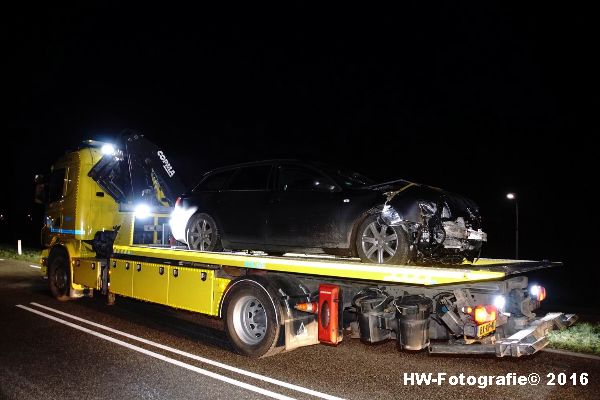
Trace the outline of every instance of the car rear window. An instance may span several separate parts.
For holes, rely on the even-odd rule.
[[[240,168],[227,185],[227,190],[266,190],[268,187],[269,176],[271,171],[271,165],[263,165],[259,166],[244,167]]]
[[[218,172],[210,175],[203,179],[199,184],[193,191],[219,191],[227,181],[233,174],[236,170],[228,170],[226,171]]]

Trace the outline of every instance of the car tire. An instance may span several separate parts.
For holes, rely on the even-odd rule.
[[[60,301],[66,301],[70,299],[71,273],[68,257],[63,250],[55,249],[57,250],[53,250],[48,260],[48,276],[49,288],[53,296]]]
[[[413,259],[410,245],[407,233],[402,226],[389,226],[384,224],[381,220],[379,214],[373,214],[364,219],[360,225],[357,232],[355,245],[358,254],[362,262],[371,263],[404,265],[410,263]]]
[[[205,213],[200,213],[195,215],[191,218],[186,231],[186,239],[190,250],[213,251],[222,251],[223,249],[221,242],[221,232],[214,219],[209,215]]]
[[[262,284],[252,279],[242,278],[232,284],[231,288],[226,294],[223,305],[225,326],[226,333],[236,352],[249,357],[257,358],[270,356],[282,351],[282,346],[276,347],[281,329],[277,319],[278,314],[275,307],[278,307],[276,295],[269,293],[269,289]]]

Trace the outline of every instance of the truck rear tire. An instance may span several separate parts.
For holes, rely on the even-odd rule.
[[[48,260],[48,278],[50,291],[55,298],[60,301],[66,301],[70,299],[70,292],[71,280],[70,267],[68,257],[63,250],[58,250],[53,250],[53,251]]]
[[[268,288],[254,280],[245,278],[236,281],[226,295],[223,305],[225,325],[225,330],[230,341],[237,353],[254,358],[265,357],[278,353],[282,347],[276,347],[281,329],[277,319],[278,314],[275,307],[279,307],[276,296],[270,293]]]

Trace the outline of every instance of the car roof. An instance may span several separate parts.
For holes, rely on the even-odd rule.
[[[294,159],[269,159],[265,160],[255,161],[229,165],[220,167],[208,171],[202,176],[206,176],[213,173],[246,167],[254,166],[258,166],[267,164],[282,163],[287,163],[302,164],[312,166],[316,166],[319,164],[314,161]]]

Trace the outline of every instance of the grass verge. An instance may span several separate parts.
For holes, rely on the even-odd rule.
[[[562,330],[556,330],[549,332],[550,347],[557,349],[561,349],[571,351],[591,354],[600,355],[600,323],[589,323],[583,322]]]
[[[40,260],[41,251],[39,250],[23,248],[21,255],[17,254],[16,246],[12,246],[3,244],[0,244],[0,257],[5,259],[9,258],[19,260],[26,261],[38,264]]]

